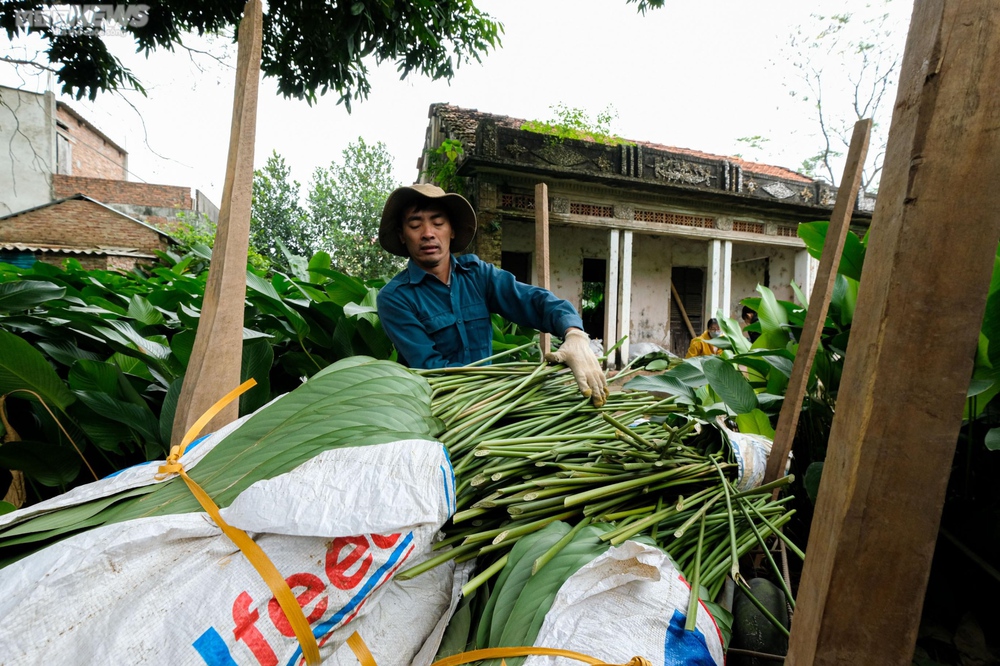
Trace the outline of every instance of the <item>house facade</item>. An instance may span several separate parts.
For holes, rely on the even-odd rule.
[[[580,309],[590,336],[603,339],[607,349],[625,335],[631,343],[649,341],[683,355],[693,334],[700,334],[715,313],[739,318],[742,298],[757,296],[757,284],[768,285],[779,299],[794,300],[793,283],[810,293],[817,265],[797,235],[798,223],[829,219],[837,189],[785,168],[646,142],[626,142],[616,145],[559,138],[521,129],[522,120],[437,103],[430,108],[424,155],[418,165],[421,181],[429,180],[430,153],[446,139],[461,140],[465,153],[458,173],[466,178],[466,193],[478,213],[479,231],[469,251],[512,272],[522,281],[532,282],[535,245],[535,184],[544,183],[548,186],[551,288]],[[860,196],[852,222],[858,230],[869,224],[875,198]],[[628,342],[622,348],[622,358],[628,358]]]
[[[186,187],[129,181],[128,152],[69,105],[56,100],[52,92],[38,93],[0,86],[0,142],[7,150],[0,150],[0,216],[5,220],[20,213],[67,200],[78,201],[77,195],[82,195],[89,201],[117,211],[122,215],[99,214],[102,220],[111,225],[123,225],[118,236],[122,239],[133,237],[132,225],[137,221],[168,232],[182,221],[193,221],[205,216],[214,222],[218,221],[218,208],[203,194]],[[96,263],[94,251],[100,253],[93,234],[73,235],[93,221],[93,214],[75,221],[71,219],[56,227],[63,236],[53,238],[49,245],[60,248],[59,252],[35,251],[36,259],[48,261],[59,254],[72,251]],[[10,224],[1,251],[5,261],[29,262],[31,252],[13,246],[35,247],[40,244],[31,238],[52,236],[43,230],[20,237],[10,237]],[[27,217],[40,223],[54,214],[74,214],[78,211],[94,212],[91,206],[73,203]],[[145,246],[134,248],[135,254],[152,257]],[[123,241],[114,246],[115,251],[124,250]],[[129,263],[123,254],[120,263]],[[23,229],[23,218],[16,226]],[[116,236],[114,226],[108,232]]]

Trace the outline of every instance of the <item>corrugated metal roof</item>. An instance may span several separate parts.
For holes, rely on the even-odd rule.
[[[131,248],[118,248],[106,247],[84,248],[48,245],[34,245],[6,242],[8,243],[0,243],[0,250],[11,250],[60,254],[81,255],[92,255],[115,256],[154,259],[156,255],[145,254]]]

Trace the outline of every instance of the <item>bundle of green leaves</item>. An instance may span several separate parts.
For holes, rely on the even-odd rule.
[[[326,450],[412,439],[433,439],[443,426],[430,412],[430,389],[426,381],[397,364],[359,356],[338,362],[317,373],[304,384],[260,410],[222,440],[188,473],[221,508],[227,506],[252,483],[285,473]],[[66,508],[27,515],[24,519],[9,523],[0,530],[0,562],[1,566],[83,530],[138,518],[203,511],[200,505],[181,478],[176,476],[164,482],[148,485]]]

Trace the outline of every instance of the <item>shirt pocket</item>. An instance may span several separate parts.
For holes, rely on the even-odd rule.
[[[455,360],[455,354],[461,351],[461,339],[457,326],[457,318],[452,312],[444,312],[429,316],[420,321],[433,344],[435,350],[450,361]]]
[[[461,311],[468,338],[470,357],[470,363],[483,358],[492,354],[492,324],[489,311],[484,303],[479,302],[462,306]]]

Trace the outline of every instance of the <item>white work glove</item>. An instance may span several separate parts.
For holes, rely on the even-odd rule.
[[[583,330],[573,329],[566,332],[563,343],[557,351],[545,354],[545,361],[565,364],[573,373],[583,396],[590,398],[595,406],[599,407],[604,404],[608,395],[608,389],[605,376],[595,355],[590,347],[590,338]]]

